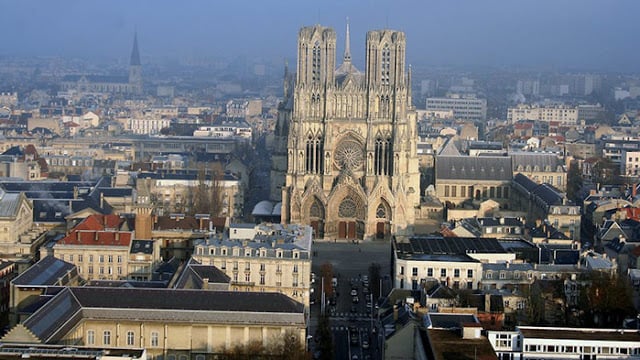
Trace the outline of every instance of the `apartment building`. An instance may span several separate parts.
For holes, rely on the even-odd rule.
[[[515,107],[508,108],[507,113],[507,119],[509,123],[514,123],[523,120],[531,120],[549,122],[557,122],[562,125],[577,125],[579,120],[578,115],[579,112],[577,107],[573,107],[562,105],[545,106],[524,104],[520,104]]]
[[[589,328],[571,328],[549,327],[519,326],[513,331],[488,331],[488,338],[499,359],[636,359],[640,357],[640,333],[636,330]]]
[[[515,254],[506,252],[496,239],[486,238],[466,238],[456,237],[446,238],[435,236],[413,236],[406,243],[393,239],[393,257],[392,270],[394,274],[393,282],[395,288],[418,290],[420,283],[429,279],[435,279],[444,285],[456,289],[477,289],[482,279],[482,262],[492,263],[510,261],[515,260]]]
[[[272,224],[232,224],[229,229],[229,235],[209,238],[195,241],[193,259],[204,265],[214,265],[225,273],[230,279],[230,289],[234,291],[279,292],[309,307],[310,292],[312,228],[308,226]]]
[[[454,118],[459,120],[480,121],[486,121],[487,103],[486,99],[479,99],[475,97],[470,97],[457,95],[453,95],[449,97],[434,97],[426,99],[426,110],[432,112],[453,111]]]

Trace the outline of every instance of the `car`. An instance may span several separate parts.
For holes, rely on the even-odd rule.
[[[371,302],[367,302],[366,304],[366,308],[369,309],[373,308],[372,307],[372,303]]]
[[[364,339],[362,342],[361,347],[364,349],[368,349],[369,347],[369,343],[367,339]]]
[[[352,289],[350,293],[351,296],[356,296],[358,295],[357,290],[353,289]]]
[[[358,303],[359,302],[359,298],[357,296],[353,296],[352,298],[352,302],[354,303]]]
[[[335,306],[337,302],[335,297],[331,297],[329,300],[330,305]]]
[[[358,354],[353,354],[351,358],[353,360],[358,360],[359,359],[357,355]]]
[[[315,273],[311,273],[311,284],[314,284],[316,281],[316,277]]]
[[[350,310],[353,314],[354,313],[358,311],[357,306],[353,305],[352,305]]]
[[[369,295],[370,294],[370,290],[369,287],[364,287],[363,289],[363,293],[366,295]]]

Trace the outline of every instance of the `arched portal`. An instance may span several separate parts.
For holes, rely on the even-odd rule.
[[[323,205],[318,198],[314,198],[314,199],[309,208],[308,217],[310,225],[313,229],[314,238],[324,238],[324,230],[325,210]]]
[[[390,236],[391,218],[391,210],[389,204],[382,198],[381,201],[377,207],[375,215],[376,221],[376,238],[381,239],[386,239]]]
[[[364,205],[357,197],[352,194],[347,194],[341,201],[338,206],[338,238],[353,240],[363,238],[364,230]]]

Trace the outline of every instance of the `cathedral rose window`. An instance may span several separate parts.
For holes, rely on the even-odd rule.
[[[351,218],[356,217],[356,205],[355,201],[351,198],[347,197],[340,203],[339,207],[338,212],[339,217],[346,218]]]
[[[363,154],[362,147],[357,142],[353,141],[345,141],[339,144],[335,152],[335,158],[336,164],[339,168],[344,169],[354,170],[358,169],[362,166],[363,162]]]

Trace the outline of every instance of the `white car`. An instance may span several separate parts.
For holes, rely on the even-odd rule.
[[[356,289],[352,289],[350,295],[353,296],[357,296],[358,294]]]

